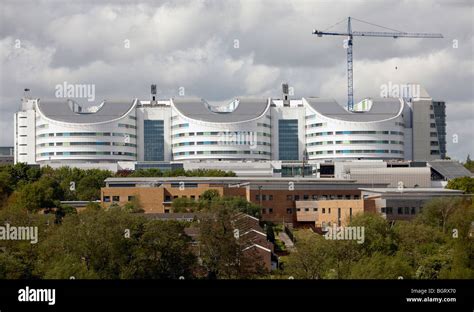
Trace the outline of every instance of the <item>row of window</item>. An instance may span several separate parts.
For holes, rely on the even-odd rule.
[[[338,154],[390,154],[388,153],[397,154],[404,154],[404,151],[400,150],[336,150],[335,153]],[[334,154],[334,151],[330,150],[327,150],[323,151],[319,151],[309,152],[308,155],[321,155]]]
[[[327,123],[316,123],[307,125],[306,126],[305,128],[308,129],[318,127],[322,127],[327,125]]]
[[[79,152],[46,152],[37,154],[38,157],[44,157],[57,155],[55,156],[81,156],[100,155],[111,155],[132,156],[136,157],[137,153],[121,152],[102,152],[86,151],[83,151]]]
[[[173,156],[179,156],[200,155],[230,155],[243,154],[250,155],[248,154],[259,155],[269,155],[270,157],[271,153],[270,152],[262,151],[242,151],[228,150],[224,150],[222,151],[200,151],[194,152],[196,151],[177,152],[173,153]]]
[[[416,214],[417,210],[417,208],[415,207],[398,207],[397,210],[397,214],[400,215],[412,215]],[[390,214],[390,215],[395,213],[392,207],[385,207],[380,209],[382,213]],[[418,210],[419,210],[420,213],[422,210],[421,206]]]
[[[233,135],[237,136],[236,137],[248,134],[249,136],[252,135],[250,132],[228,132],[230,133],[222,132],[184,132],[186,133],[181,133],[175,134],[171,137],[176,138],[182,137],[201,136],[223,136],[225,135],[230,137]],[[271,133],[257,132],[256,135],[258,136],[271,137]]]
[[[270,124],[262,123],[257,123],[257,126],[262,127],[271,128],[271,125]]]
[[[124,124],[120,123],[119,122],[118,127],[125,128],[130,129],[128,128],[132,129],[136,129],[138,128],[134,125]]]
[[[116,142],[59,142],[53,143],[55,142],[51,142],[49,143],[44,143],[38,144],[35,146],[40,147],[48,147],[59,146],[63,147],[72,146],[119,146],[136,147],[137,145],[132,143]]]
[[[189,127],[189,123],[185,123],[181,124],[177,124],[172,126],[171,128],[174,129],[187,128]]]
[[[330,131],[328,132],[319,132],[308,134],[306,134],[306,137],[328,136],[331,135],[361,135],[370,134],[377,135],[375,134],[390,135],[388,134],[395,135],[404,135],[404,133],[399,131],[336,131],[334,132]]]
[[[112,136],[125,137],[136,138],[136,135],[132,134],[124,133],[120,133],[100,132],[65,132],[61,133],[47,133],[41,134],[37,136],[38,138],[49,137],[74,137],[93,136]]]
[[[347,199],[345,200],[355,199],[357,200],[361,198],[360,197],[359,195],[340,195],[342,194],[336,195],[321,195],[311,194],[313,195],[306,194],[301,195],[287,195],[287,201],[311,200],[340,200]],[[263,202],[264,201],[269,201],[273,200],[273,195],[261,194],[261,198],[259,194],[255,194],[255,200],[260,202],[260,197]]]
[[[322,145],[343,144],[347,145],[358,144],[393,144],[404,145],[404,141],[390,140],[347,140],[345,141],[324,141],[312,142],[305,145],[309,146]]]
[[[255,143],[253,142],[247,141],[238,142],[240,141],[228,141],[230,142],[222,141],[199,141],[195,142],[185,142],[175,143],[171,145],[174,147],[188,146],[201,145],[251,145]],[[271,146],[271,143],[267,142],[257,142],[257,145],[270,146]]]

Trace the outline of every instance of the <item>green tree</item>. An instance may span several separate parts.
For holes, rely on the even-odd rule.
[[[379,253],[375,253],[369,257],[363,258],[352,266],[351,271],[350,278],[357,279],[397,279],[400,277],[407,279],[413,278],[414,273],[412,268],[401,255],[387,255]]]
[[[244,248],[250,246],[249,241],[246,241],[246,237],[241,236],[237,239],[234,235],[233,219],[236,213],[232,209],[221,207],[208,212],[201,217],[199,224],[199,247],[202,266],[206,269],[208,278],[231,279],[236,279],[249,278],[256,275],[263,274],[264,270],[262,263],[262,259],[257,253],[245,252]]]
[[[363,252],[367,255],[377,252],[385,254],[390,254],[395,250],[395,246],[393,240],[392,232],[390,228],[390,223],[385,220],[381,215],[373,213],[365,213],[354,216],[349,226],[359,226],[364,228],[364,243],[360,245]]]
[[[296,233],[296,251],[291,252],[284,264],[284,273],[297,279],[322,279],[330,268],[330,261],[329,257],[330,247],[329,248],[330,242],[323,237],[308,230],[303,230]]]
[[[474,160],[473,162],[470,158],[470,156],[468,153],[466,161],[463,166],[472,172],[474,172]]]
[[[187,279],[193,277],[193,271],[197,264],[197,259],[191,249],[191,239],[184,233],[184,224],[174,221],[150,221],[145,224],[143,233],[140,237],[137,248],[135,249],[134,258],[129,270],[124,273],[124,278],[147,278],[170,279],[176,279],[183,277]]]
[[[446,188],[451,189],[457,190],[461,190],[467,194],[473,194],[474,192],[474,179],[473,177],[469,177],[465,177],[455,178],[448,181]]]
[[[469,204],[468,200],[461,197],[443,197],[439,198],[436,198],[426,203],[423,208],[422,213],[418,215],[418,220],[423,223],[429,225],[433,227],[439,227],[443,233],[447,233],[450,227],[450,222],[451,218],[455,215],[457,210],[466,211]]]

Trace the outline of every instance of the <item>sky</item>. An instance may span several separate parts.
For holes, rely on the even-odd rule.
[[[63,83],[95,85],[96,103],[106,99],[149,99],[150,84],[157,84],[159,98],[177,97],[182,90],[186,96],[197,96],[212,102],[229,101],[238,96],[281,96],[281,82],[288,82],[296,98],[314,96],[335,98],[341,105],[347,101],[346,51],[343,44],[344,37],[334,36],[316,37],[311,30],[346,31],[346,22],[338,23],[348,16],[400,31],[443,33],[444,39],[376,38],[354,38],[354,84],[355,102],[370,97],[379,97],[383,85],[420,83],[434,99],[447,101],[447,155],[464,162],[468,153],[474,156],[472,133],[474,121],[474,5],[472,1],[419,1],[415,0],[359,1],[277,1],[232,0],[198,1],[62,1],[0,0],[0,146],[13,145],[13,113],[18,110],[24,89],[29,87],[32,98],[55,98],[56,86]],[[352,26],[354,31],[390,31],[354,20]],[[81,104],[90,105],[83,98]]]

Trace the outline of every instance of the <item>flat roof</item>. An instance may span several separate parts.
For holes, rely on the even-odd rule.
[[[408,193],[427,193],[431,194],[434,193],[455,194],[463,194],[463,191],[459,190],[455,190],[440,188],[405,188],[401,189],[395,188],[358,188],[362,191],[364,191],[376,193],[395,193],[399,194]]]
[[[187,182],[199,182],[203,183],[208,182],[217,183],[221,182],[226,183],[232,182],[236,183],[253,182],[294,182],[326,183],[330,182],[337,183],[351,183],[357,181],[352,179],[321,178],[311,177],[240,177],[192,177],[180,176],[178,177],[112,177],[105,179],[105,182],[121,182],[125,183],[130,182],[160,182],[164,183],[169,182],[178,182],[182,181]]]

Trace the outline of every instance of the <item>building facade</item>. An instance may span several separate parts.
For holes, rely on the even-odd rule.
[[[446,151],[444,102],[434,102],[424,90],[418,98],[391,98],[367,99],[356,105],[354,111],[348,111],[333,100],[310,97],[290,100],[288,94],[283,93],[283,100],[271,98],[239,98],[222,105],[211,104],[202,99],[179,97],[163,100],[142,101],[137,99],[126,101],[105,101],[96,106],[84,107],[72,100],[45,100],[24,98],[20,109],[15,115],[15,162],[45,165],[62,164],[66,165],[115,163],[122,161],[150,162],[169,161],[314,161],[372,159],[397,160],[428,160],[444,158]]]
[[[263,221],[297,223],[297,208],[295,203],[299,201],[333,200],[358,200],[362,198],[360,188],[373,187],[387,187],[386,183],[367,184],[349,180],[310,178],[269,178],[249,177],[245,178],[233,177],[211,177],[139,178],[126,177],[124,178],[109,178],[105,180],[106,186],[101,189],[101,200],[105,208],[115,203],[121,206],[137,199],[145,213],[173,213],[172,203],[174,199],[183,198],[198,201],[204,191],[211,189],[217,190],[221,196],[234,196],[243,197],[248,201],[260,206]]]

